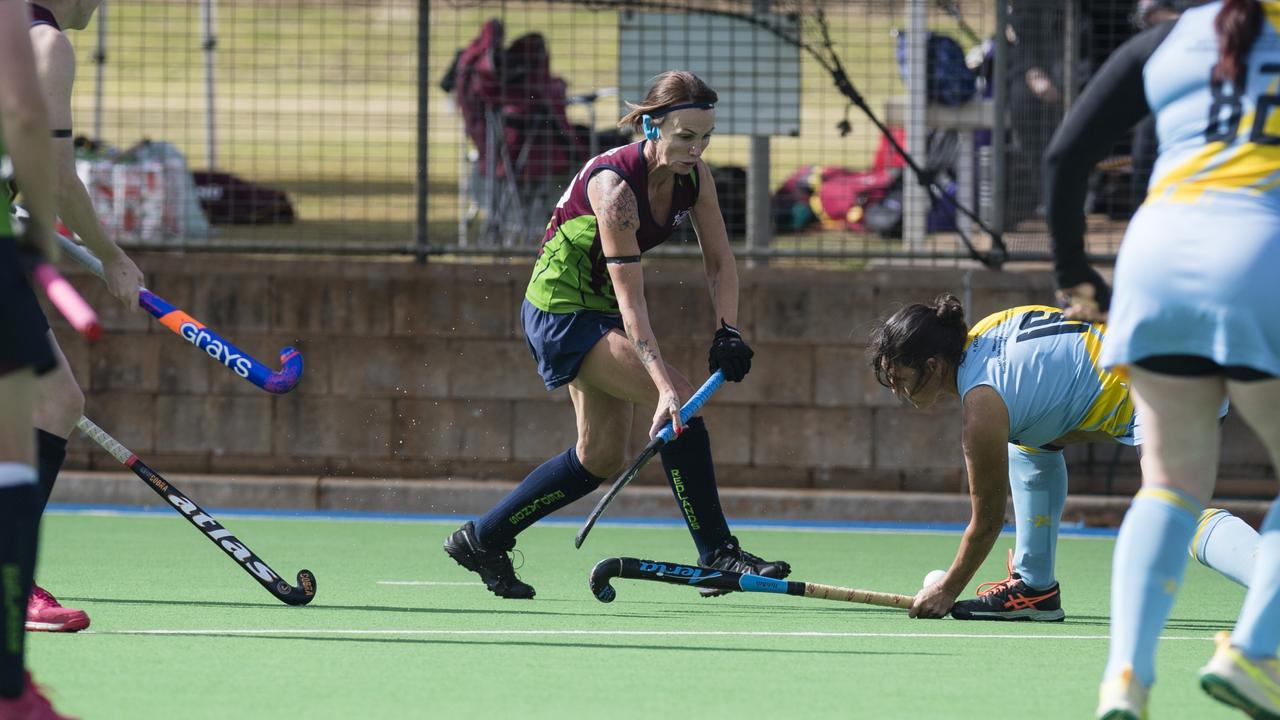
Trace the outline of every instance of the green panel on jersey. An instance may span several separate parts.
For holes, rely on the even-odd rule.
[[[618,304],[611,284],[607,279],[600,293],[590,287],[592,264],[590,252],[597,240],[597,218],[591,215],[582,215],[564,222],[544,245],[542,252],[537,261],[525,297],[530,303],[544,311],[554,313],[569,313],[585,309],[613,313],[618,312]]]
[[[3,137],[0,135],[0,236],[11,236],[13,232],[10,216],[13,198],[10,191],[10,184],[13,172],[12,163],[7,153]]]

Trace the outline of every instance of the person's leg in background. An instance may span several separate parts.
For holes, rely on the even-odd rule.
[[[1147,693],[1154,681],[1156,645],[1181,583],[1188,555],[1186,550],[1196,530],[1198,518],[1211,493],[1215,481],[1220,442],[1218,412],[1227,388],[1221,376],[1189,377],[1161,374],[1131,367],[1131,388],[1136,409],[1143,419],[1145,434],[1142,458],[1143,483],[1123,521],[1116,544],[1112,571],[1110,653],[1100,692],[1099,717],[1141,717],[1145,710]]]
[[[6,701],[16,702],[25,693],[26,681],[24,666],[25,636],[24,629],[25,611],[35,564],[38,529],[38,483],[31,421],[35,396],[35,377],[28,368],[0,374],[0,396],[5,399],[0,405],[0,709]]]
[[[37,557],[40,511],[38,479],[32,430],[32,415],[36,396],[35,379],[29,367],[19,370],[0,368],[0,434],[0,718],[38,718],[42,720],[55,720],[65,717],[56,713],[25,670],[26,635],[24,626],[27,604]]]
[[[45,331],[58,363],[56,369],[39,378],[36,383],[36,403],[34,416],[37,462],[39,476],[38,497],[39,514],[43,513],[65,459],[68,440],[84,410],[84,395],[72,372],[67,359],[51,331]],[[34,631],[73,632],[89,627],[89,616],[82,610],[62,606],[53,595],[36,584],[32,590],[28,606],[26,629]]]
[[[1274,502],[1263,523],[1248,592],[1233,632],[1219,634],[1217,652],[1201,672],[1201,684],[1211,695],[1256,717],[1280,716],[1280,664],[1276,657],[1280,639],[1280,502]],[[1233,405],[1267,448],[1274,468],[1280,468],[1280,378],[1252,382],[1228,381],[1227,388]]]
[[[1217,508],[1206,508],[1199,517],[1195,534],[1188,549],[1191,556],[1207,567],[1220,573],[1233,582],[1244,587],[1249,587],[1259,540],[1259,533],[1245,521],[1225,510]]]

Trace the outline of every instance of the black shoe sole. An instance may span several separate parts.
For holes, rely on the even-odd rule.
[[[1013,616],[1013,617],[1001,615],[966,615],[964,614],[958,615],[953,612],[951,614],[954,619],[964,621],[984,621],[1007,622],[1063,622],[1065,619],[1065,612],[1061,617],[1051,618],[1039,618],[1031,616]]]

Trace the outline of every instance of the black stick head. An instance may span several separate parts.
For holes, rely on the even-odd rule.
[[[616,591],[610,584],[611,579],[620,575],[622,567],[622,562],[620,558],[607,558],[598,562],[592,570],[590,575],[589,584],[591,591],[597,600],[606,603],[612,602],[616,597]]]
[[[282,580],[277,583],[275,595],[284,603],[294,606],[302,606],[307,604],[314,598],[316,591],[316,578],[311,571],[305,569],[298,572],[297,577],[297,584],[291,587]]]

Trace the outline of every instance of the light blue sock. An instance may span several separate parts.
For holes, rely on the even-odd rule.
[[[1032,589],[1046,589],[1055,585],[1055,569],[1056,547],[1061,517],[1067,494],[1067,469],[1062,452],[1035,449],[1009,444],[1008,449],[1010,483],[1016,519],[1016,538],[1013,568]]]
[[[1156,645],[1180,586],[1188,557],[1186,549],[1194,534],[1202,507],[1196,500],[1173,489],[1145,487],[1138,492],[1121,526],[1115,549],[1111,586],[1110,656],[1103,678],[1111,678],[1131,666],[1135,678],[1149,688],[1153,683]]]
[[[1232,639],[1233,643],[1248,655],[1259,657],[1275,656],[1280,645],[1280,500],[1272,505],[1263,523],[1250,588],[1246,596]]]
[[[1196,560],[1242,586],[1249,587],[1259,536],[1255,530],[1241,519],[1222,509],[1208,508],[1201,513],[1190,551]]]

